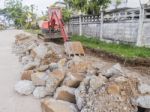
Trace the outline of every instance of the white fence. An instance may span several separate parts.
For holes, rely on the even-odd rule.
[[[131,43],[135,44],[139,46],[150,46],[150,8],[143,8],[139,9],[128,9],[124,11],[118,13],[110,12],[101,12],[101,14],[99,15],[94,15],[82,16],[72,17],[69,22],[69,28],[68,28],[70,33],[80,35],[85,35],[88,37],[98,38],[102,40],[109,41],[119,42],[126,43]]]

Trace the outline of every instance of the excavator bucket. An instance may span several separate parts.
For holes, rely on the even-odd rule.
[[[70,57],[75,56],[84,56],[85,54],[83,47],[81,43],[82,42],[75,41],[77,42],[65,42],[64,45],[65,49],[65,53]]]

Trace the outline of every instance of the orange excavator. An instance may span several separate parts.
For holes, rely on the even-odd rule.
[[[70,40],[67,32],[65,28],[65,25],[63,21],[62,16],[61,8],[57,7],[50,7],[48,10],[48,19],[47,21],[43,21],[41,27],[43,33],[47,35],[50,39],[62,38],[64,42],[65,51],[67,55],[71,56],[75,56],[76,55],[81,56],[81,55],[83,56],[85,54],[81,43],[77,41],[75,42],[68,41]]]

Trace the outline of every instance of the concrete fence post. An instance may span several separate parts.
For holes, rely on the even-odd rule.
[[[103,38],[103,25],[104,13],[102,10],[100,13],[101,14],[100,25],[100,40],[104,39]]]
[[[82,36],[82,16],[80,14],[79,19],[79,35]]]
[[[73,35],[74,33],[73,29],[73,25],[71,24],[73,24],[71,18],[69,21],[69,27],[68,28],[69,34]]]
[[[142,41],[143,31],[144,17],[144,8],[142,6],[140,9],[139,22],[138,33],[136,45],[138,46],[142,46]]]

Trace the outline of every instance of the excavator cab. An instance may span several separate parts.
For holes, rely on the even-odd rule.
[[[61,8],[57,7],[50,7],[48,11],[48,21],[44,21],[42,25],[42,31],[46,31],[49,38],[50,37],[52,39],[56,38],[60,38],[59,37],[63,39],[64,42],[65,52],[69,57],[77,55],[80,56],[84,56],[85,54],[81,43],[79,42],[72,42],[68,40],[70,40],[68,36],[68,34],[65,28],[65,24],[64,24],[62,15]]]

